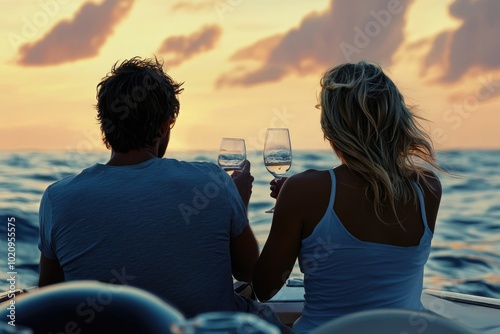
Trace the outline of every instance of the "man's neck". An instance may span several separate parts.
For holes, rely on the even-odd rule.
[[[134,165],[139,164],[148,160],[158,157],[153,148],[144,148],[142,149],[137,149],[131,150],[125,153],[116,152],[112,150],[110,159],[107,163],[107,165],[116,166]]]

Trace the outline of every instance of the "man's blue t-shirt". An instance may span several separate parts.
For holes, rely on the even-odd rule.
[[[230,238],[238,236],[248,224],[245,207],[231,178],[214,163],[191,163],[168,159],[155,158],[137,165],[113,166],[98,164],[84,170],[78,175],[66,178],[50,186],[44,193],[40,208],[40,235],[39,248],[45,257],[58,260],[63,269],[66,281],[90,279],[104,282],[133,285],[152,292],[178,308],[188,317],[204,312],[218,310],[235,310],[231,270]]]

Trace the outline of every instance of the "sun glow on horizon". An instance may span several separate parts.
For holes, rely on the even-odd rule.
[[[225,10],[216,9],[210,1],[167,3],[130,1],[119,6],[112,0],[78,1],[49,0],[28,3],[0,0],[6,10],[1,14],[0,35],[6,37],[0,40],[0,92],[0,150],[74,150],[104,151],[94,110],[96,85],[115,62],[138,55],[149,58],[155,54],[165,59],[167,71],[175,80],[184,81],[185,91],[180,95],[181,111],[168,148],[175,151],[216,150],[222,137],[244,137],[256,151],[262,143],[261,134],[269,126],[289,127],[295,149],[330,149],[323,139],[319,125],[319,114],[314,110],[321,72],[343,60],[340,45],[347,42],[358,49],[352,56],[386,59],[387,71],[411,103],[417,104],[422,115],[431,121],[431,131],[438,149],[500,148],[500,137],[496,133],[496,126],[500,120],[500,62],[491,59],[492,49],[500,47],[481,25],[494,4],[467,1],[459,3],[454,0],[378,0],[369,3],[337,0],[291,1],[285,6],[274,3],[249,2],[229,3]],[[387,26],[373,15],[387,9],[401,3],[404,17],[391,16]],[[467,44],[465,28],[474,36],[484,36],[485,42],[477,38],[470,42],[476,58],[470,59],[454,41],[462,40]],[[356,45],[357,32],[365,33],[366,45]],[[87,46],[80,51],[74,41]],[[489,23],[500,27],[500,18]],[[101,27],[101,31],[93,31],[92,26]],[[387,60],[387,50],[394,50]],[[160,53],[163,44],[169,46]]]

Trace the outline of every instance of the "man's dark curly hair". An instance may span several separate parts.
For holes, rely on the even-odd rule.
[[[100,123],[103,139],[107,148],[112,148],[115,152],[125,153],[131,150],[152,146],[160,136],[160,126],[169,119],[174,122],[178,115],[180,107],[177,95],[183,92],[182,83],[177,83],[163,71],[163,62],[157,59],[142,59],[138,56],[119,63],[115,63],[110,71],[97,86],[97,118]]]

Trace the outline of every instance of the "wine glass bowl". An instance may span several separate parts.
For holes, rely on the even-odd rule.
[[[278,180],[287,173],[291,166],[292,158],[290,150],[283,150],[279,150],[271,151],[266,155],[264,157],[264,163],[268,171],[274,176],[276,180]]]
[[[292,162],[292,153],[289,132],[288,128],[267,128],[263,154],[264,164],[269,172],[274,176],[275,180],[278,180],[287,173],[291,166]],[[270,213],[274,212],[274,208],[266,211],[266,213]]]
[[[222,138],[221,144],[217,161],[219,166],[228,173],[232,173],[234,171],[242,169],[246,159],[246,148],[244,139],[236,138]]]

